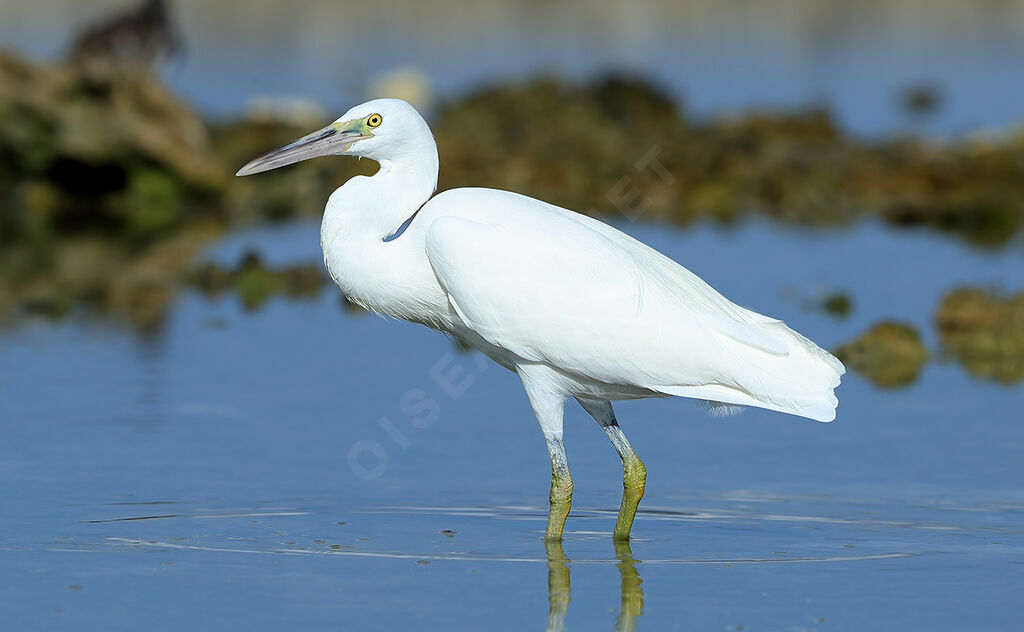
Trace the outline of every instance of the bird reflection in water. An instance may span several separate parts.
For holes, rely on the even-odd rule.
[[[546,632],[559,632],[565,629],[565,618],[571,598],[569,560],[565,557],[561,540],[544,540],[548,564],[548,579],[549,609],[546,628]]]
[[[644,607],[644,594],[641,586],[642,581],[636,568],[636,564],[641,563],[633,557],[628,541],[615,541],[614,545],[621,579],[621,601],[620,612],[616,622],[615,632],[633,631],[636,627],[636,622],[643,613]]]
[[[621,581],[621,604],[614,628],[615,632],[630,632],[636,629],[637,620],[642,616],[644,608],[642,581],[636,568],[639,561],[634,558],[628,541],[616,541],[614,545]],[[571,598],[569,559],[565,556],[561,541],[547,540],[545,544],[548,564],[548,578],[549,608],[546,632],[559,632],[565,630],[565,620]]]

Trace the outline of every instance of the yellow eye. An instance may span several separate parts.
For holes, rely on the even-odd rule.
[[[381,125],[382,121],[382,116],[378,114],[372,114],[367,120],[367,125],[375,128]]]

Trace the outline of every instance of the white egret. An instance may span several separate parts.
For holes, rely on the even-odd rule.
[[[646,245],[593,218],[511,192],[480,188],[459,188],[434,195],[440,163],[432,133],[419,113],[404,101],[380,98],[355,107],[329,126],[247,163],[236,175],[251,175],[322,155],[349,155],[373,159],[381,168],[372,176],[354,176],[330,196],[322,222],[321,245],[327,270],[349,299],[374,312],[415,322],[448,333],[519,375],[546,440],[553,471],[546,539],[561,539],[574,490],[563,445],[563,407],[571,396],[601,425],[621,458],[624,470],[624,492],[613,537],[627,540],[645,486],[646,470],[617,423],[610,401],[677,395],[707,401],[714,410],[727,412],[738,406],[755,406],[827,422],[834,419],[837,400],[833,392],[845,370],[838,360],[781,322],[735,305],[685,268]]]

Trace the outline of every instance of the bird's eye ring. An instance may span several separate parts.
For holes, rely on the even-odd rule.
[[[382,122],[382,116],[379,114],[372,114],[367,120],[367,125],[375,128],[380,126]]]

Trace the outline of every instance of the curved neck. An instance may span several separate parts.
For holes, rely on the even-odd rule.
[[[321,229],[321,242],[325,264],[332,277],[350,299],[369,309],[408,319],[417,319],[415,305],[404,305],[407,298],[418,295],[418,289],[432,278],[422,249],[409,241],[416,238],[408,233],[386,242],[431,196],[436,188],[438,165],[436,147],[428,132],[426,142],[404,146],[398,157],[378,160],[381,169],[371,177],[358,176],[351,179],[333,193],[326,208]]]
[[[438,160],[436,148],[429,154],[425,154],[415,159],[389,160],[380,160],[380,170],[369,179],[374,193],[373,217],[361,217],[373,236],[383,240],[394,235],[406,221],[410,219],[430,198],[436,189],[438,174]]]
[[[395,233],[431,196],[436,188],[438,173],[438,154],[432,138],[428,141],[406,146],[402,154],[392,158],[377,160],[381,168],[373,176],[352,178],[332,194],[324,216],[324,237],[330,240],[343,232],[346,238],[358,237],[382,241]]]

